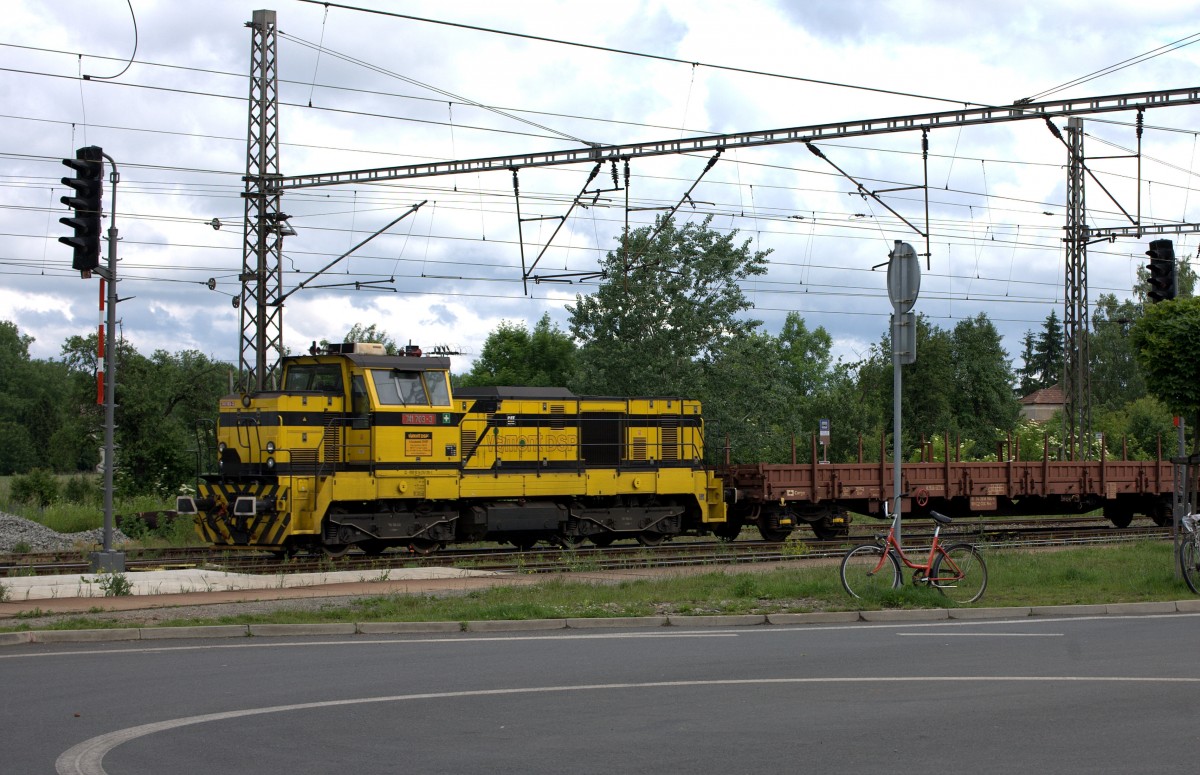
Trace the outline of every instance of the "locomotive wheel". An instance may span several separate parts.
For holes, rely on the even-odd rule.
[[[360,542],[356,545],[368,556],[377,556],[383,553],[386,549],[387,545],[383,540],[373,539]]]
[[[322,550],[327,557],[334,558],[340,558],[347,554],[352,545],[350,544],[322,544]]]
[[[575,549],[583,545],[586,540],[585,536],[560,534],[556,538],[557,542],[565,549]]]
[[[661,545],[665,539],[665,534],[657,532],[648,531],[644,531],[636,535],[637,542],[644,546],[653,547]]]
[[[732,541],[737,540],[740,535],[742,528],[742,523],[732,521],[717,527],[713,531],[715,536],[722,541]]]
[[[415,554],[422,556],[428,556],[439,550],[442,546],[439,542],[426,538],[418,538],[412,540],[409,545],[409,549]]]

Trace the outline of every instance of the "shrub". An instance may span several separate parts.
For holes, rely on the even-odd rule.
[[[51,473],[43,469],[35,469],[28,474],[15,476],[11,484],[11,496],[14,501],[32,504],[44,508],[58,499],[59,495],[58,482]]]
[[[120,515],[117,520],[117,525],[121,532],[131,539],[139,541],[143,540],[152,532],[147,523],[139,514]]]
[[[63,488],[63,498],[68,501],[85,505],[99,505],[102,494],[100,484],[96,477],[85,475],[79,475],[71,478],[66,481]]]

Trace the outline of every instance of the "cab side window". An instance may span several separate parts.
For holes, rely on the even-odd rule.
[[[439,371],[430,371],[425,373],[425,380],[430,398],[430,404],[434,406],[449,406],[451,402],[447,379],[447,372]]]
[[[352,378],[352,413],[360,417],[365,416],[369,413],[369,403],[364,378],[360,375],[354,375]]]

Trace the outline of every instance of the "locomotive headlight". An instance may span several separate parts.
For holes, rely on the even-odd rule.
[[[266,461],[266,465],[268,469],[274,469],[275,465],[275,459],[272,457],[268,457]]]
[[[276,451],[276,444],[272,441],[268,441],[266,445],[266,451],[269,455],[272,454]]]

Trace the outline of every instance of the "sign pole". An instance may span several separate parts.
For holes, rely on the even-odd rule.
[[[919,293],[920,277],[919,262],[913,247],[907,243],[897,240],[889,257],[887,282],[889,295],[893,308],[892,324],[893,376],[893,516],[894,534],[897,545],[901,544],[902,469],[901,416],[902,392],[902,365],[914,363],[916,359],[916,332],[915,315],[911,311]]]

